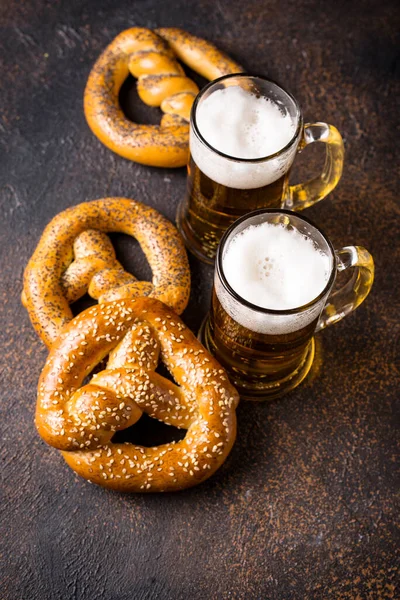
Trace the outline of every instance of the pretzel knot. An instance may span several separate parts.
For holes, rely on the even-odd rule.
[[[235,440],[238,394],[229,382],[225,372],[177,316],[160,301],[148,297],[134,300],[122,300],[93,307],[83,312],[66,326],[52,348],[39,381],[36,423],[39,433],[47,443],[61,450],[66,461],[78,474],[94,483],[122,491],[137,492],[180,490],[202,482],[215,472],[227,457]],[[149,448],[126,443],[113,443],[112,438],[116,431],[127,428],[138,420],[143,411],[157,419],[187,430],[184,440]],[[92,377],[89,383],[82,386],[84,380],[102,359],[108,355],[107,368]],[[155,373],[160,357],[178,385]]]
[[[158,29],[154,32],[144,28],[131,28],[119,34],[100,56],[90,74],[84,94],[84,108],[87,121],[94,134],[111,150],[130,160],[153,166],[166,167],[181,167],[188,162],[189,123],[191,106],[199,90],[197,85],[186,75],[177,58],[208,79],[212,80],[225,75],[242,71],[241,67],[211,44],[179,29],[171,28]],[[159,126],[139,125],[128,120],[120,108],[118,97],[121,86],[129,73],[138,79],[137,90],[142,101],[151,106],[159,106],[164,113]]]
[[[64,325],[73,318],[69,305],[87,292],[101,303],[126,297],[149,296],[158,298],[180,313],[187,305],[190,289],[190,274],[186,252],[182,241],[175,227],[157,211],[138,202],[122,198],[109,198],[77,205],[57,215],[46,228],[38,245],[25,270],[22,300],[28,311],[32,322],[42,340],[49,346],[53,343]],[[139,242],[153,272],[153,282],[140,282],[132,275],[126,272],[116,258],[112,244],[103,231],[119,231],[135,237]]]

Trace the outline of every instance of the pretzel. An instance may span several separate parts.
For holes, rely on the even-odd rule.
[[[93,133],[109,148],[127,159],[148,165],[162,167],[181,167],[188,163],[188,150],[190,110],[198,89],[197,85],[186,76],[177,58],[209,80],[228,74],[243,71],[240,66],[209,43],[179,29],[169,28],[158,29],[154,32],[144,28],[131,28],[119,34],[102,53],[90,73],[84,95],[84,110],[87,121]],[[121,86],[130,72],[138,80],[137,89],[141,100],[151,106],[160,106],[164,113],[159,126],[135,124],[126,118],[120,107],[118,97]]]
[[[197,485],[213,474],[222,464],[231,450],[236,434],[235,410],[240,397],[229,382],[226,373],[172,310],[156,299],[140,298],[116,301],[92,307],[81,313],[66,326],[52,347],[39,381],[36,415],[36,426],[42,438],[50,445],[61,450],[66,461],[78,474],[91,482],[113,489],[128,492],[174,491]],[[138,420],[143,411],[168,424],[187,429],[184,440],[153,447],[144,447],[126,443],[114,443],[112,439],[115,432],[126,428]],[[106,369],[93,376],[89,383],[81,387],[88,373],[108,354],[109,358]],[[155,373],[160,356],[178,385]]]
[[[63,326],[73,318],[69,305],[87,292],[101,303],[126,297],[149,296],[159,298],[180,314],[187,305],[190,289],[190,274],[186,252],[178,232],[170,222],[154,209],[135,201],[122,198],[107,198],[77,205],[57,215],[46,228],[25,270],[22,300],[28,311],[32,324],[45,344],[49,346],[54,342]],[[104,231],[122,232],[134,236],[139,242],[153,272],[153,282],[139,282],[133,275],[126,273],[116,259],[113,246]]]

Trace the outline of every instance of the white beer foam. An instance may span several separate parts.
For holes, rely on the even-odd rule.
[[[204,139],[215,149],[237,159],[237,161],[221,157],[203,144],[196,136],[191,127],[190,138],[190,148],[193,159],[202,172],[218,183],[238,189],[250,189],[264,186],[274,182],[286,172],[293,161],[296,150],[296,144],[283,156],[260,163],[250,163],[236,162],[242,159],[254,159],[267,157],[277,152],[286,146],[295,134],[296,124],[290,115],[282,110],[278,104],[267,98],[257,96],[237,86],[230,86],[212,93],[199,104],[196,114],[197,127]]]
[[[265,222],[258,225],[251,225],[238,234],[229,242],[223,257],[223,270],[228,283],[240,297],[261,308],[280,310],[294,309],[310,302],[318,296],[326,286],[332,268],[331,259],[328,255],[317,249],[311,239],[300,233],[295,229],[288,229],[284,225]],[[314,307],[297,315],[274,315],[261,313],[241,304],[231,297],[219,282],[215,289],[223,307],[230,316],[239,323],[250,330],[265,334],[287,333],[298,330],[311,322],[317,317],[323,306],[320,302]]]

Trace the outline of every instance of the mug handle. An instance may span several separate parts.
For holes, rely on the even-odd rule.
[[[337,271],[340,272],[352,268],[353,272],[352,276],[349,281],[336,291],[329,296],[326,304],[320,316],[316,329],[318,331],[330,325],[339,321],[357,308],[365,299],[371,290],[374,279],[374,262],[372,256],[365,248],[358,246],[347,246],[335,252],[337,261]]]
[[[326,157],[324,166],[321,175],[301,184],[289,185],[284,207],[285,208],[298,211],[308,207],[318,202],[328,195],[337,185],[341,177],[343,168],[344,156],[344,147],[343,140],[338,130],[333,126],[323,122],[316,122],[318,123],[305,124],[303,130],[303,136],[298,148],[299,152],[306,146],[315,142],[322,142],[326,144]]]

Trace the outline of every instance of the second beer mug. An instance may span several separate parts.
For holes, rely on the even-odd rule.
[[[227,371],[231,381],[237,388],[242,397],[250,399],[269,399],[282,395],[299,385],[311,368],[315,353],[314,333],[340,320],[360,305],[369,293],[374,279],[374,265],[372,257],[366,249],[358,246],[349,246],[335,251],[329,239],[310,221],[290,211],[267,209],[261,209],[239,219],[227,231],[221,241],[217,254],[211,310],[200,331],[200,339]],[[352,277],[340,288],[332,292],[337,272],[352,269]]]
[[[218,244],[225,230],[239,217],[257,208],[285,208],[300,210],[318,202],[332,191],[340,179],[343,166],[344,151],[342,138],[336,128],[325,123],[304,124],[300,108],[295,98],[272,81],[243,74],[224,76],[207,85],[198,95],[193,105],[190,124],[190,159],[188,167],[187,194],[178,208],[177,221],[178,227],[189,249],[199,258],[209,263],[213,262]],[[323,142],[326,146],[326,161],[321,175],[303,184],[288,185],[289,173],[297,152],[312,142]]]

